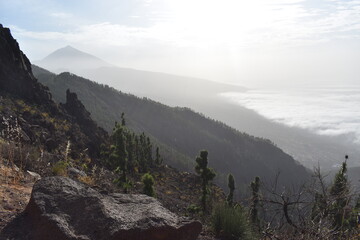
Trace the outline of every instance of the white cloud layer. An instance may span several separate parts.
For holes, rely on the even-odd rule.
[[[346,88],[297,89],[284,91],[278,90],[265,90],[261,91],[257,90],[249,91],[245,93],[225,93],[221,95],[236,103],[256,111],[267,118],[277,122],[285,124],[289,126],[304,128],[323,135],[336,136],[343,135],[356,144],[360,144],[360,108],[358,103],[360,102],[360,87],[350,86]]]

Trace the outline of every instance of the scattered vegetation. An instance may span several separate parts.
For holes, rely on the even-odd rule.
[[[331,184],[326,184],[319,169],[314,172],[315,182],[296,189],[283,188],[280,192],[275,182],[272,187],[262,183],[257,176],[250,185],[251,195],[249,204],[244,207],[234,201],[235,180],[230,173],[228,177],[228,183],[229,193],[224,204],[217,205],[212,210],[208,204],[211,197],[209,189],[210,182],[215,178],[215,172],[208,167],[208,151],[201,151],[199,157],[197,157],[195,170],[201,180],[198,192],[194,191],[201,200],[199,206],[193,202],[184,208],[187,214],[195,217],[212,212],[210,219],[215,234],[222,239],[249,239],[254,237],[254,232],[266,238],[317,239],[350,239],[359,234],[358,219],[360,208],[359,196],[353,192],[347,177],[347,156]],[[164,178],[161,171],[155,175],[151,174],[162,162],[159,147],[154,148],[150,138],[143,133],[136,134],[127,128],[124,114],[121,115],[121,123],[116,123],[109,145],[104,145],[103,158],[99,168],[92,162],[85,150],[74,155],[70,141],[65,141],[57,151],[56,155],[49,153],[37,145],[32,146],[25,144],[27,137],[17,118],[7,118],[3,116],[0,126],[1,135],[0,142],[0,162],[12,166],[18,177],[18,182],[25,169],[36,165],[40,169],[51,169],[52,174],[69,176],[68,168],[80,169],[85,175],[77,175],[77,179],[89,185],[94,185],[105,180],[102,166],[106,166],[113,171],[116,183],[127,193],[136,185],[136,179],[141,178],[144,193],[150,196],[155,196],[155,177]],[[34,114],[38,114],[38,109],[27,106],[25,102],[18,100],[17,105]],[[54,126],[58,119],[51,120],[51,114],[39,114],[44,120]],[[177,186],[173,188],[167,187],[164,195],[174,195],[178,190]],[[202,220],[208,223],[208,216]],[[186,202],[187,196],[181,196]]]
[[[252,212],[251,216],[252,222],[257,227],[259,222],[261,223],[259,228],[265,237],[273,238],[310,239],[357,239],[360,233],[359,228],[359,214],[354,197],[356,193],[352,192],[346,175],[347,169],[347,155],[342,165],[331,184],[327,184],[319,168],[314,169],[314,181],[303,185],[298,188],[290,189],[283,188],[282,193],[276,190],[277,186],[276,182],[271,186],[259,185],[257,179],[252,183],[253,197],[252,206],[261,206],[261,213],[260,222]],[[262,188],[264,192],[260,196],[259,192]]]
[[[40,81],[49,87],[55,100],[59,102],[65,102],[65,93],[68,88],[75,92],[91,114],[92,118],[107,131],[112,132],[114,121],[119,121],[123,112],[127,113],[126,126],[138,134],[145,132],[153,144],[160,147],[162,157],[165,163],[181,170],[190,171],[194,170],[194,152],[205,147],[211,154],[212,160],[210,166],[215,169],[220,177],[216,179],[217,183],[227,189],[227,182],[226,175],[231,171],[237,183],[237,191],[244,195],[248,190],[248,183],[253,180],[256,175],[264,179],[271,179],[276,171],[281,170],[282,176],[279,180],[279,184],[289,186],[308,179],[311,177],[305,168],[296,163],[293,159],[278,148],[268,140],[253,137],[235,130],[220,122],[205,117],[187,108],[172,108],[145,98],[141,98],[121,92],[108,86],[101,85],[69,73],[55,75],[33,66],[34,74]]]
[[[101,154],[104,163],[112,170],[119,174],[120,177],[114,181],[120,186],[123,187],[125,192],[128,192],[132,185],[131,181],[127,178],[129,174],[134,177],[138,174],[146,173],[152,168],[158,166],[162,163],[158,146],[156,149],[156,159],[153,158],[153,146],[149,137],[146,136],[145,133],[140,134],[136,134],[126,127],[126,121],[123,113],[121,116],[121,124],[115,122],[115,126],[113,130],[113,133],[110,138],[110,144],[101,146],[103,149]]]
[[[1,129],[0,136],[1,141],[0,144],[0,163],[6,166],[11,168],[12,170],[16,170],[16,174],[13,178],[14,182],[20,180],[22,172],[26,163],[24,156],[22,140],[22,130],[18,122],[18,118],[7,118],[3,116],[0,125],[0,131]],[[5,176],[6,179],[9,176]]]
[[[203,150],[196,159],[195,170],[199,177],[193,179],[187,175],[179,175],[175,184],[170,182],[171,178],[160,171],[165,169],[160,151],[145,133],[136,133],[128,128],[124,113],[120,115],[121,123],[116,123],[109,141],[102,146],[101,160],[89,157],[86,149],[75,148],[77,141],[67,139],[63,131],[75,130],[80,126],[74,127],[66,118],[59,118],[47,111],[43,111],[38,105],[29,105],[23,100],[17,99],[6,105],[0,105],[0,112],[7,111],[7,116],[3,115],[0,125],[1,136],[0,141],[0,164],[7,164],[20,174],[34,166],[45,172],[43,176],[53,174],[73,177],[70,172],[78,173],[75,177],[81,181],[90,185],[100,184],[105,180],[111,179],[127,193],[135,185],[146,194],[155,197],[159,187],[163,190],[162,199],[170,199],[177,203],[172,206],[180,212],[185,211],[192,214],[202,213],[202,216],[210,216],[214,233],[222,239],[253,239],[256,233],[267,239],[355,239],[359,237],[358,218],[360,207],[360,197],[352,191],[347,175],[347,155],[332,184],[326,184],[319,168],[314,173],[315,180],[310,184],[291,189],[275,181],[274,185],[268,186],[257,177],[250,183],[251,197],[248,205],[236,203],[234,199],[235,181],[233,175],[229,174],[227,184],[229,188],[229,193],[226,199],[222,196],[223,203],[216,205],[212,210],[208,204],[213,196],[210,193],[211,182],[216,176],[215,171],[208,167],[208,152]],[[137,99],[136,104],[141,103],[147,111],[160,108],[172,113],[165,116],[156,116],[152,121],[158,120],[160,124],[170,124],[175,130],[169,127],[171,139],[162,138],[173,144],[181,141],[181,147],[188,150],[191,143],[185,140],[192,136],[195,143],[207,141],[216,151],[215,158],[226,161],[227,167],[219,166],[222,161],[216,161],[222,172],[234,167],[234,156],[241,158],[241,163],[253,162],[253,164],[259,163],[258,159],[253,159],[240,150],[257,150],[261,152],[271,152],[273,158],[282,157],[278,163],[291,162],[291,158],[284,157],[283,153],[265,141],[247,136],[228,128],[220,123],[211,121],[187,109],[171,109],[147,100]],[[201,199],[199,206],[190,201],[192,196],[179,195],[180,189],[179,184],[184,184],[192,194]],[[20,118],[10,117],[10,112],[17,116],[26,115],[35,122],[23,129],[21,124],[27,123]],[[146,126],[152,134],[164,131],[139,123],[138,127]],[[109,91],[120,96],[118,92],[108,87],[101,87],[105,96]],[[184,134],[178,126],[192,126],[189,134]],[[58,136],[62,141],[53,148],[49,144]],[[254,175],[245,173],[248,169],[240,169],[245,180]],[[30,138],[24,129],[36,140],[32,146],[29,142]],[[286,165],[289,170],[287,177],[292,174],[290,170],[293,164]],[[177,206],[186,201],[186,206]],[[29,131],[33,127],[41,130]],[[239,154],[234,154],[234,149],[238,150]],[[99,88],[94,84],[90,85],[94,88]],[[145,119],[143,115],[136,119]],[[187,124],[177,124],[185,121]],[[260,169],[266,171],[272,168]],[[142,183],[137,184],[140,178]],[[209,130],[216,129],[214,133]],[[105,113],[102,118],[107,118]],[[76,133],[82,134],[80,130]],[[208,219],[204,218],[206,224]]]

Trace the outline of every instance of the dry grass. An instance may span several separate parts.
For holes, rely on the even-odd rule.
[[[78,179],[79,181],[84,183],[90,186],[94,186],[95,185],[95,181],[93,177],[91,176],[79,176]]]
[[[1,124],[2,126],[0,146],[0,164],[12,169],[13,171],[11,175],[9,175],[8,171],[4,171],[5,181],[9,181],[8,177],[11,177],[13,181],[19,181],[23,176],[22,172],[25,164],[23,155],[21,139],[22,139],[22,130],[18,122],[17,118],[12,119],[3,117]],[[17,159],[20,167],[18,167],[14,164]]]
[[[30,198],[32,187],[35,181],[35,179],[28,175],[22,173],[22,178],[17,177],[18,175],[18,169],[14,168],[4,165],[3,159],[0,165],[0,230],[10,221],[25,208]]]

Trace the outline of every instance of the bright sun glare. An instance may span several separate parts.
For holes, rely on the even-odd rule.
[[[194,39],[200,46],[225,44],[232,45],[238,45],[242,42],[250,41],[249,36],[259,31],[263,31],[274,22],[280,20],[282,12],[277,6],[268,4],[264,1],[258,0],[251,1],[225,0],[220,1],[216,0],[199,0],[195,1],[187,0],[171,1],[170,7],[173,11],[172,22],[174,28],[184,32],[188,40],[194,43]],[[253,41],[257,39],[250,39]]]

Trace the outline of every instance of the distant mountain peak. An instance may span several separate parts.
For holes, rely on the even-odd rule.
[[[70,45],[68,45],[62,48],[60,48],[54,51],[53,53],[58,52],[62,52],[69,51],[74,52],[88,54],[84,52],[79,50],[80,49],[77,49],[74,47]]]
[[[76,49],[70,45],[68,45],[63,48],[65,49],[73,49],[78,50]]]
[[[86,70],[87,69],[91,69],[103,67],[108,67],[112,66],[112,65],[97,57],[88,53],[82,51],[70,45],[58,49],[51,53],[43,59],[39,61],[35,61],[34,63],[44,68],[54,72],[58,73],[66,71],[70,71],[74,68]]]
[[[51,53],[42,60],[40,61],[48,60],[54,58],[60,58],[58,57],[65,58],[81,58],[96,59],[102,61],[102,60],[92,55],[77,49],[69,45],[66,46],[58,49]]]

